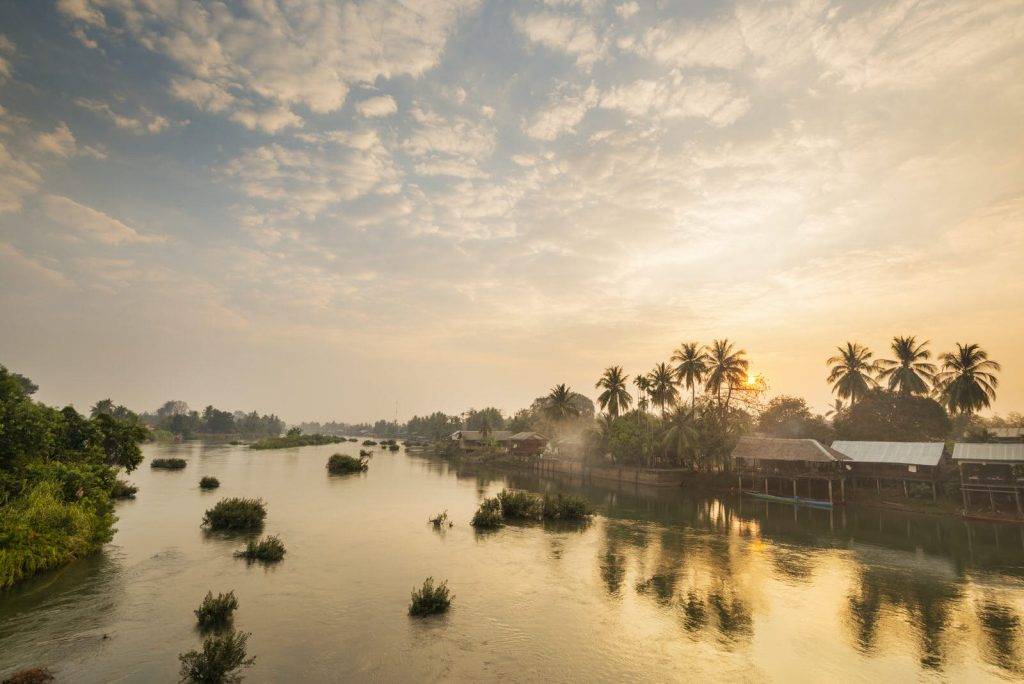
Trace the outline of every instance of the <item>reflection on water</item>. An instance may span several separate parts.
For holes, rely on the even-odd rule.
[[[909,679],[1024,680],[1024,528],[863,509],[801,509],[753,500],[689,496],[678,490],[619,487],[463,468],[401,453],[377,452],[366,475],[328,478],[323,465],[330,452],[359,448],[336,445],[272,452],[252,452],[238,447],[188,444],[146,447],[147,454],[184,456],[190,465],[182,474],[142,469],[132,477],[140,486],[139,500],[119,505],[119,533],[102,553],[0,595],[0,675],[27,665],[49,665],[68,680],[171,681],[177,672],[176,654],[197,644],[191,611],[208,589],[235,590],[240,599],[238,626],[253,633],[250,650],[259,657],[251,681],[492,679],[609,680]],[[478,502],[506,485],[541,492],[572,491],[586,495],[601,511],[591,524],[515,525],[482,534],[467,525]],[[262,496],[269,505],[266,533],[281,535],[289,549],[285,562],[270,566],[240,562],[231,556],[246,537],[205,534],[198,526],[203,510],[223,496]],[[409,591],[428,574],[448,579],[456,597],[453,611],[437,621],[413,622],[405,614]],[[455,527],[434,529],[426,519],[447,508]],[[197,488],[200,475],[214,475],[224,483],[216,493]]]

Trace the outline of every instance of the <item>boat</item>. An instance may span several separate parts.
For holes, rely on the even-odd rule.
[[[785,503],[809,507],[828,509],[833,509],[833,503],[828,501],[799,497],[792,497],[773,495],[760,492],[748,491],[743,491],[742,493],[756,498],[779,503]]]

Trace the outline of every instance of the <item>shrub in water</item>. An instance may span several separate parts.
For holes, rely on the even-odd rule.
[[[502,526],[504,523],[500,504],[498,498],[493,498],[482,501],[473,517],[471,524],[474,528],[481,529],[494,529]]]
[[[185,468],[187,464],[185,460],[178,458],[161,458],[155,459],[151,462],[151,468],[160,469],[176,470]]]
[[[214,489],[219,487],[220,483],[218,479],[214,477],[210,476],[205,476],[200,479],[199,486],[202,489]]]
[[[136,486],[131,483],[117,478],[111,491],[111,498],[116,499],[134,499],[138,489]]]
[[[276,535],[272,535],[258,541],[250,539],[247,543],[246,548],[234,554],[238,557],[242,557],[250,561],[276,562],[282,560],[286,552],[283,542]]]
[[[266,515],[265,503],[258,499],[236,498],[229,498],[220,500],[213,508],[206,511],[204,516],[203,525],[215,530],[248,530],[257,529],[261,526]]]
[[[55,678],[49,670],[45,668],[35,667],[22,670],[12,674],[3,680],[3,684],[43,684],[54,680]]]
[[[330,474],[346,474],[366,471],[368,468],[365,457],[356,458],[342,454],[334,454],[328,459],[327,468]]]
[[[578,495],[567,495],[560,493],[554,496],[545,496],[543,500],[543,518],[549,520],[586,520],[592,512],[589,502],[583,497]]]
[[[497,497],[502,515],[506,519],[530,520],[540,518],[543,512],[543,501],[541,497],[533,493],[519,490],[502,490]]]
[[[356,442],[358,441],[357,438],[351,437],[347,439],[349,440],[347,441],[352,442]]]
[[[180,673],[182,680],[207,683],[238,681],[239,677],[236,671],[251,666],[255,658],[247,658],[246,649],[249,634],[234,631],[230,632],[205,639],[202,651],[191,651],[178,655],[182,665]]]
[[[428,577],[424,582],[421,588],[413,590],[409,614],[413,616],[423,616],[437,614],[447,611],[450,606],[453,597],[448,590],[446,580],[435,586],[432,577]]]
[[[374,446],[378,443],[377,442],[373,440],[364,440],[362,443],[363,446]]]
[[[451,528],[453,524],[449,519],[447,511],[446,510],[432,518],[429,519],[429,522],[436,528],[440,528],[446,524]]]
[[[400,449],[399,445],[393,443],[388,446],[389,451],[397,451]]]
[[[369,450],[362,450],[362,448],[359,452],[359,457],[367,459],[372,458],[373,454],[373,452]]]
[[[208,592],[198,609],[194,611],[197,618],[198,626],[204,630],[219,628],[226,626],[231,622],[234,610],[239,606],[233,591],[224,594],[219,594],[214,598],[212,592]]]

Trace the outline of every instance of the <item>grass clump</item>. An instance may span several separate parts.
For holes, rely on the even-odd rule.
[[[128,481],[117,479],[112,488],[110,496],[113,499],[134,499],[138,489],[138,487]]]
[[[541,497],[533,493],[520,490],[506,490],[501,491],[497,496],[502,514],[505,519],[518,520],[531,520],[540,518],[543,513],[543,501]]]
[[[186,468],[187,463],[184,459],[176,458],[160,458],[152,460],[151,464],[151,468],[158,469],[177,470]]]
[[[249,540],[245,548],[235,553],[235,556],[244,558],[249,561],[276,562],[282,560],[286,552],[283,542],[275,534],[259,540]]]
[[[249,498],[227,498],[220,501],[212,508],[205,512],[203,524],[213,530],[254,530],[262,526],[266,513],[265,505],[262,500]]]
[[[199,488],[206,490],[218,488],[220,484],[219,480],[215,477],[209,476],[203,476],[199,482]]]
[[[231,623],[234,611],[239,607],[237,599],[232,591],[225,594],[221,593],[214,597],[212,591],[208,591],[201,604],[194,612],[196,616],[199,629],[208,630],[225,627]]]
[[[589,502],[583,496],[559,493],[554,496],[545,495],[543,499],[543,511],[542,515],[545,520],[587,520],[593,512]]]
[[[373,446],[377,445],[377,441],[367,439],[362,442],[363,447],[364,446]]]
[[[453,597],[450,593],[446,580],[435,586],[432,577],[428,577],[420,589],[414,589],[411,595],[411,604],[409,608],[409,616],[425,616],[443,613],[449,609]]]
[[[359,452],[359,457],[367,459],[372,458],[373,454],[373,452],[369,450],[365,450],[361,449]]]
[[[43,684],[46,682],[54,681],[55,677],[47,668],[36,667],[21,670],[10,675],[3,680],[3,684]]]
[[[368,470],[368,465],[365,457],[361,455],[358,459],[348,455],[336,453],[331,456],[327,463],[327,468],[330,474],[348,474],[362,472]]]
[[[182,665],[180,674],[183,681],[214,683],[238,681],[241,677],[237,674],[239,670],[251,666],[256,658],[247,656],[246,649],[249,634],[231,630],[224,634],[212,636],[204,640],[202,651],[191,651],[178,655]]]
[[[399,445],[393,443],[387,446],[390,451],[397,451],[400,449]]]
[[[434,528],[438,529],[446,525],[451,528],[454,524],[449,518],[447,511],[446,510],[429,519]]]
[[[319,434],[304,435],[300,434],[288,434],[288,435],[277,437],[270,437],[254,442],[249,445],[249,449],[262,450],[277,449],[317,445],[341,443],[345,441],[345,438]]]
[[[504,519],[502,515],[500,501],[496,498],[490,498],[482,501],[473,517],[471,524],[475,529],[495,529],[501,527],[504,523]]]

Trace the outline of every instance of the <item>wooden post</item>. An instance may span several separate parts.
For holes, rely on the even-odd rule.
[[[994,495],[993,491],[989,488],[989,494],[991,511],[994,513],[995,512],[994,499]]]
[[[901,480],[905,496],[905,498],[909,498],[909,496],[907,484],[906,480]]]
[[[832,503],[833,501],[833,491],[832,480],[830,477],[828,480],[828,488],[829,502]],[[830,520],[830,529],[831,527],[831,518]]]
[[[792,482],[793,495],[794,499],[797,498],[797,480],[794,478]]]
[[[768,478],[766,475],[764,478],[764,493],[767,494],[768,492]]]
[[[938,501],[937,500],[937,494],[936,485],[934,480],[932,480],[931,485],[932,492],[933,496],[933,503]]]
[[[845,497],[845,478],[842,478],[840,481],[841,499],[844,504],[846,500]]]
[[[1014,492],[1018,513],[1019,516],[1024,515],[1024,511],[1022,511],[1021,501],[1020,496],[1020,490],[1015,487]]]
[[[738,490],[741,494],[742,492],[742,474],[738,474]]]
[[[876,477],[876,491],[878,496],[881,496],[880,479]]]

